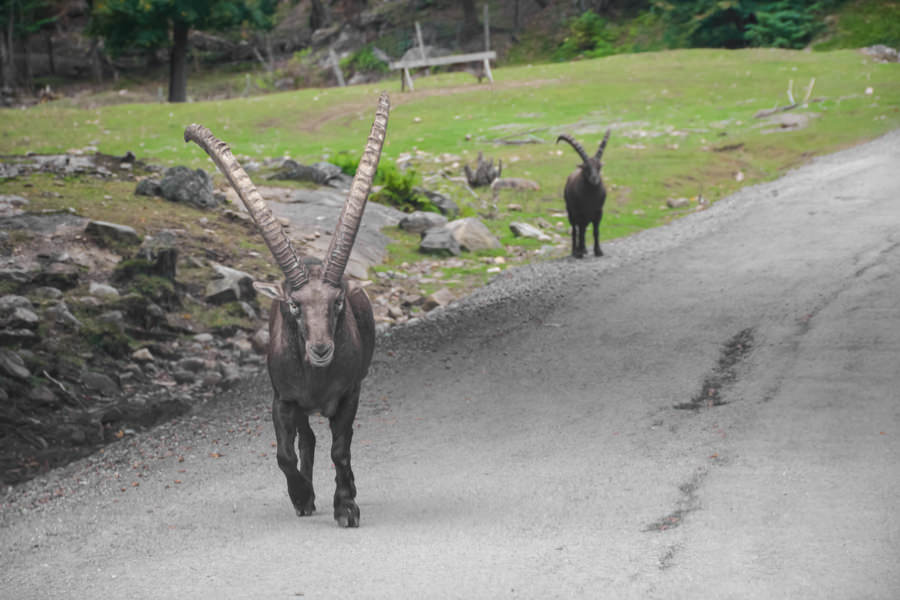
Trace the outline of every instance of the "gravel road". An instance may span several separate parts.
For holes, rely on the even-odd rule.
[[[669,226],[603,245],[607,258],[557,261],[506,273],[466,301],[381,339],[372,373],[366,383],[352,451],[363,523],[358,530],[337,528],[327,507],[334,488],[327,423],[313,418],[320,449],[314,475],[321,512],[302,519],[295,517],[275,462],[266,377],[247,382],[240,394],[200,408],[192,418],[123,440],[106,451],[5,493],[0,511],[0,598],[793,598],[896,598],[900,585],[900,250],[900,130],[863,146],[821,158],[769,184],[752,187]]]

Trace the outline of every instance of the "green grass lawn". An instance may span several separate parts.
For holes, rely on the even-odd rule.
[[[813,52],[757,49],[736,51],[695,50],[619,55],[597,60],[495,69],[495,84],[478,84],[470,74],[450,73],[418,78],[414,93],[400,93],[398,76],[376,84],[343,88],[309,89],[237,99],[183,104],[120,104],[87,110],[52,102],[25,110],[0,110],[0,154],[45,153],[94,146],[104,153],[121,154],[129,150],[142,159],[167,165],[183,164],[215,170],[200,148],[181,141],[185,125],[200,122],[229,143],[236,155],[256,158],[287,156],[309,163],[346,150],[358,156],[364,145],[380,89],[389,90],[393,106],[382,160],[393,160],[417,150],[427,154],[415,166],[420,173],[442,170],[460,176],[462,163],[473,164],[478,151],[504,162],[504,176],[531,178],[541,184],[540,192],[502,193],[496,218],[487,223],[505,242],[516,244],[506,229],[510,221],[542,218],[557,227],[565,178],[579,160],[568,144],[553,144],[558,133],[571,132],[593,153],[607,126],[614,130],[606,151],[604,172],[609,194],[601,238],[614,238],[664,223],[685,212],[665,208],[667,198],[701,196],[712,202],[743,186],[774,178],[811,157],[861,143],[900,126],[900,64],[877,64],[856,51]],[[753,118],[757,110],[786,105],[789,80],[799,100],[811,78],[816,78],[812,98],[821,100],[783,114],[807,119],[804,129],[790,130]],[[460,186],[449,188],[468,215],[482,212],[491,195],[483,190],[477,200]],[[529,135],[543,143],[502,146],[498,141]],[[521,213],[504,210],[509,201],[522,205]]]

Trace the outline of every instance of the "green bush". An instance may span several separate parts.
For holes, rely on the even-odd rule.
[[[592,11],[588,11],[569,22],[569,34],[553,55],[554,60],[561,61],[570,60],[577,57],[592,58],[597,58],[617,53],[614,45],[616,36],[612,27],[608,26],[608,22]]]
[[[379,166],[375,176],[375,184],[381,186],[380,190],[370,197],[373,201],[395,207],[406,212],[412,212],[417,210],[433,212],[438,212],[437,208],[425,197],[419,194],[415,189],[419,177],[416,171],[412,169],[401,171],[392,164],[382,162]]]
[[[756,22],[747,26],[745,38],[749,45],[758,46],[799,49],[805,47],[817,33],[824,29],[824,24],[811,13],[819,9],[818,3],[804,9],[794,7],[799,3],[782,0],[771,5],[765,9],[759,9],[755,14]]]
[[[393,164],[382,159],[376,171],[373,184],[382,187],[379,191],[369,196],[372,201],[395,207],[406,212],[419,211],[440,212],[429,199],[416,191],[419,177],[416,171],[411,169],[402,172]],[[330,159],[332,163],[340,167],[345,174],[354,176],[358,167],[359,159],[354,157],[346,151],[342,151]]]
[[[349,56],[340,61],[341,68],[346,72],[385,73],[389,72],[389,66],[377,57],[373,52],[373,46],[370,44],[361,48]]]

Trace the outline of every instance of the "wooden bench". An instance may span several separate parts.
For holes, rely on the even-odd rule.
[[[492,73],[490,67],[489,60],[496,60],[496,51],[486,51],[482,52],[446,56],[440,57],[415,59],[402,61],[392,62],[388,66],[392,70],[402,69],[401,80],[401,90],[404,90],[407,85],[411,91],[414,91],[413,81],[410,72],[411,69],[474,62],[483,62],[484,74],[492,84],[493,82]]]

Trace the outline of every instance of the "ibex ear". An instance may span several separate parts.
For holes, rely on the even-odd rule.
[[[273,283],[257,281],[253,281],[252,284],[254,289],[261,294],[273,299],[287,302],[287,298],[283,291],[282,285],[279,283]]]

